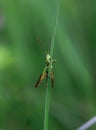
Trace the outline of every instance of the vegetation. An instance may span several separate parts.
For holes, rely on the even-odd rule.
[[[50,50],[51,42],[53,35],[57,9],[58,4],[58,0],[1,0],[0,3],[0,128],[3,130],[43,130],[44,122],[44,112],[46,89],[45,82],[42,82],[38,88],[35,88],[34,86],[39,77],[42,72],[45,65],[45,55],[37,39],[39,38],[42,42],[47,51]],[[95,100],[96,96],[95,92],[96,80],[96,68],[95,70],[96,62],[96,38],[95,34],[96,20],[95,16],[96,12],[96,4],[95,0],[91,1],[85,0],[86,1],[65,0],[61,0],[58,22],[58,25],[56,30],[55,43],[53,54],[53,58],[56,59],[56,63],[54,65],[54,84],[55,82],[54,88],[50,88],[51,94],[50,102],[49,119],[49,130],[74,130],[76,129],[96,114],[96,102]],[[96,126],[93,126],[89,129],[95,130]]]

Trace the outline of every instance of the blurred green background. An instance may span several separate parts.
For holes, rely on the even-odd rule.
[[[50,39],[52,38],[54,27],[58,0],[0,0],[0,128],[3,130],[43,130],[44,111],[44,107],[45,97],[46,88],[43,82],[37,89],[33,87],[42,72],[45,65],[45,55],[43,52],[37,39],[38,37],[42,42],[46,49],[49,50],[50,46]],[[53,89],[51,89],[50,114],[49,123],[49,130],[74,130],[91,118],[96,115],[96,102],[95,100],[96,96],[95,91],[96,93],[96,0],[61,0],[60,10],[59,15],[58,26],[56,36],[54,52],[54,58],[57,60],[54,66],[55,80],[55,85]],[[92,126],[89,130],[96,130],[96,126]]]

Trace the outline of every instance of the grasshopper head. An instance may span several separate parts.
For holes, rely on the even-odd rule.
[[[51,58],[49,54],[47,54],[46,57],[46,65],[48,66],[50,64],[51,60]]]
[[[47,61],[51,60],[51,58],[49,54],[46,55],[46,59]]]

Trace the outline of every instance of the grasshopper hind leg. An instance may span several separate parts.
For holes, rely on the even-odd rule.
[[[50,77],[52,88],[54,87],[54,75],[53,70],[50,74]]]

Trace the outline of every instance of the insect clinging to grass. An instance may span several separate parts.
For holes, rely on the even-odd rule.
[[[40,40],[39,40],[43,50],[44,50],[46,55],[45,60],[45,67],[43,71],[35,85],[36,89],[45,78],[46,80],[46,84],[47,86],[48,78],[50,78],[51,82],[51,86],[54,87],[54,76],[53,67],[53,63],[57,60],[52,59],[52,58],[48,52],[47,52],[43,46],[43,43],[42,45]],[[49,73],[49,69],[50,67],[50,71]]]

